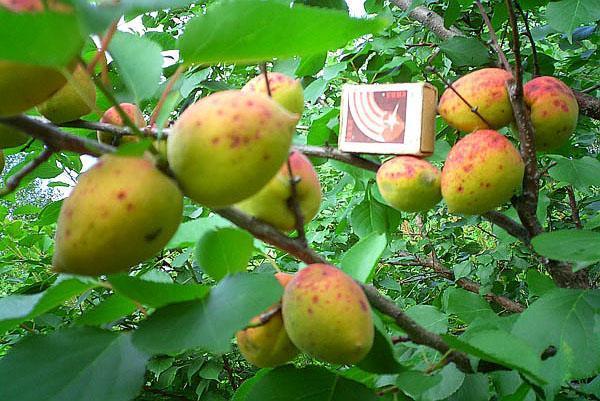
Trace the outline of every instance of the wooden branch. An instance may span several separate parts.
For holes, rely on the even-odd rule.
[[[160,98],[151,115],[149,123],[149,127],[154,127],[157,119],[164,104],[168,96],[171,92],[174,85],[177,81],[185,68],[183,65],[180,65],[169,79],[169,80]]]
[[[8,179],[4,188],[0,189],[0,198],[12,192],[17,189],[19,185],[24,178],[38,167],[45,162],[53,155],[54,151],[46,147],[42,152],[20,170]]]
[[[308,156],[327,158],[337,160],[364,169],[375,172],[380,168],[380,164],[378,163],[353,154],[344,152],[332,147],[321,147],[306,145],[297,145],[293,148]]]
[[[97,51],[93,59],[91,60],[86,69],[87,69],[88,75],[93,75],[95,67],[100,60],[105,57],[105,53],[108,48],[108,46],[117,29],[119,19],[116,19],[111,25],[108,29],[107,32],[102,39],[100,47]]]
[[[486,25],[488,29],[493,47],[497,53],[501,63],[504,69],[512,74],[512,69],[510,64],[507,59],[507,58],[500,45],[495,31],[487,14],[482,4],[479,0],[476,0],[475,2]]]
[[[569,186],[566,186],[566,190],[569,200],[570,209],[571,209],[573,223],[575,224],[576,228],[581,229],[583,228],[580,218],[579,210],[578,208],[576,199],[573,188],[570,184]]]
[[[529,244],[530,240],[529,234],[525,227],[512,219],[499,212],[491,211],[481,215],[486,219],[492,223],[502,228],[511,235],[519,239],[526,244]]]
[[[46,146],[54,151],[64,150],[86,155],[99,156],[104,153],[114,152],[115,148],[111,146],[64,132],[52,124],[43,120],[23,115],[0,118],[0,123],[13,127],[31,136],[44,142]]]
[[[537,49],[533,36],[530,29],[529,21],[527,15],[523,10],[519,3],[515,0],[515,5],[524,23],[525,27],[525,35],[528,39],[532,50],[533,68],[533,78],[540,76],[540,70]]]
[[[454,282],[462,288],[476,294],[480,294],[480,285],[471,280],[464,278],[456,279],[454,273],[440,263],[437,259],[429,258],[424,259],[412,254],[405,253],[401,253],[402,256],[407,256],[413,259],[415,265],[429,268],[436,272],[438,275]],[[488,302],[492,302],[497,304],[509,312],[514,313],[520,313],[524,311],[525,307],[519,303],[503,296],[489,293],[483,296]],[[405,264],[402,262],[392,262],[392,264]]]
[[[574,90],[573,92],[577,101],[579,106],[579,113],[594,119],[600,120],[600,99],[579,91]]]

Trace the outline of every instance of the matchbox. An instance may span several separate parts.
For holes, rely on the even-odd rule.
[[[437,89],[429,83],[402,83],[400,84],[374,84],[370,85],[356,84],[345,84],[342,91],[340,131],[338,145],[340,150],[353,153],[366,153],[404,155],[427,156],[433,154],[435,138],[435,120],[437,100]]]

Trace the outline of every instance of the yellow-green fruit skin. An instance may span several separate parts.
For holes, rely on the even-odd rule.
[[[261,94],[232,90],[215,93],[200,100],[184,111],[174,125],[168,138],[167,152],[169,164],[185,194],[202,205],[214,208],[229,206],[253,195],[266,185],[277,172],[287,157],[298,116],[290,113],[270,98]]]
[[[441,174],[438,168],[432,165],[427,161],[410,156],[399,156],[385,162],[379,169],[377,173],[376,179],[379,190],[382,196],[389,205],[399,210],[410,212],[426,211],[430,209],[438,203],[441,199]]]
[[[61,71],[48,67],[32,65],[6,60],[0,60],[0,116],[7,116],[19,114],[43,102],[59,89],[66,83],[66,79]],[[39,0],[0,0],[0,9],[4,7],[14,12],[34,12],[43,10],[43,3]]]
[[[96,98],[96,92],[94,83],[83,67],[80,65],[75,69],[71,78],[66,84],[47,101],[38,107],[38,111],[49,120],[57,124],[75,120],[90,113],[95,106]]]
[[[241,353],[247,361],[258,367],[262,368],[279,366],[293,359],[300,352],[290,340],[284,327],[281,311],[279,311],[268,320],[265,324],[255,327],[248,328],[240,331],[236,334],[237,343]],[[294,276],[284,273],[277,273],[275,276],[284,288]],[[254,317],[251,322],[255,324],[259,322],[259,317]]]
[[[63,203],[58,221],[55,239],[55,250],[53,258],[54,271],[93,276],[126,271],[131,267],[151,257],[163,248],[175,232],[181,221],[183,205],[183,197],[175,182],[163,174],[149,161],[142,158],[105,155],[88,171],[80,176],[77,184],[68,198]]]
[[[543,76],[529,81],[524,87],[524,100],[530,110],[530,114],[535,134],[536,150],[546,151],[558,148],[565,144],[576,128],[579,110],[577,101],[571,89],[561,81],[553,77]]]
[[[49,98],[66,83],[66,79],[62,72],[48,67],[29,65],[11,61],[4,60],[0,60],[0,98],[0,116],[6,116],[15,115],[25,111],[41,103]]]
[[[497,129],[509,125],[513,119],[512,108],[505,83],[512,77],[507,71],[497,68],[485,68],[468,74],[460,78],[452,84],[453,90],[449,88],[445,90],[440,99],[438,106],[438,112],[449,125],[464,132],[471,132],[478,129],[492,128]],[[457,92],[468,101],[471,106],[476,107],[478,112],[491,126],[487,125],[482,119],[472,112],[469,106],[455,93]]]
[[[254,195],[238,204],[237,207],[241,210],[274,226],[283,231],[290,231],[294,229],[296,224],[296,217],[289,204],[292,194],[289,172],[287,162],[284,162],[278,172],[267,185]],[[305,224],[312,220],[319,210],[322,197],[320,184],[317,173],[308,158],[298,151],[294,151],[288,156],[293,177],[297,180],[296,189],[296,198]]]
[[[277,102],[291,112],[301,115],[304,109],[304,102],[303,89],[299,81],[281,73],[273,72],[268,73],[269,87],[271,93],[271,97]],[[261,74],[248,81],[241,91],[256,92],[268,95],[264,74]]]
[[[333,266],[322,264],[312,264],[301,270],[285,288],[282,303],[282,311],[285,328],[292,342],[302,351],[322,361],[339,364],[354,364],[363,359],[372,347],[374,334],[373,321],[368,301],[362,289],[346,274]]]
[[[470,215],[485,213],[507,202],[522,185],[524,170],[524,163],[519,153],[512,143],[504,136],[493,130],[479,130],[464,137],[456,143],[449,153],[442,171],[441,182],[442,195],[448,206],[449,212]]]
[[[129,103],[121,103],[120,106],[125,113],[134,124],[136,127],[144,127],[146,124],[143,114],[137,105]],[[98,131],[97,134],[98,141],[104,143],[117,146],[123,143],[130,143],[139,141],[138,137],[134,135],[124,135],[119,138],[115,138],[112,134],[106,132]],[[115,105],[104,113],[100,121],[104,123],[120,126],[124,126],[125,124],[118,111]]]
[[[0,124],[0,149],[9,148],[23,145],[28,141],[29,137],[25,134],[14,128]]]

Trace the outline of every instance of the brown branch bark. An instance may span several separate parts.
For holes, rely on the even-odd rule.
[[[579,91],[573,91],[579,106],[579,113],[587,116],[596,120],[600,120],[600,99]]]
[[[574,191],[572,186],[570,185],[566,187],[567,194],[569,199],[569,204],[571,209],[573,222],[578,229],[582,229],[583,227],[580,218],[580,216]]]
[[[14,191],[25,177],[50,158],[54,152],[50,148],[45,148],[42,152],[29,163],[16,173],[7,180],[4,188],[0,189],[0,198]]]
[[[480,292],[480,285],[466,278],[455,279],[454,273],[437,260],[430,258],[421,258],[416,255],[408,254],[402,254],[402,255],[411,257],[415,261],[414,265],[430,268],[438,274],[438,275],[454,282],[464,289],[479,295]],[[488,302],[492,302],[497,304],[509,312],[514,313],[521,313],[525,308],[523,305],[508,298],[500,295],[492,294],[486,294],[484,296]],[[398,264],[403,264],[402,262],[398,262]]]
[[[506,231],[511,235],[519,239],[526,244],[529,244],[530,240],[529,234],[525,227],[512,219],[499,212],[491,211],[484,214],[483,217],[492,223],[502,228]]]

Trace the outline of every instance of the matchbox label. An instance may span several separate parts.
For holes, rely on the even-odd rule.
[[[380,91],[376,92],[355,90],[348,95],[348,112],[346,132],[346,142],[383,142],[404,143],[405,129],[407,91]]]
[[[340,131],[338,145],[341,150],[356,153],[399,154],[426,155],[433,152],[433,144],[435,109],[437,98],[437,93],[434,87],[425,83],[401,84],[344,85],[342,95]]]

